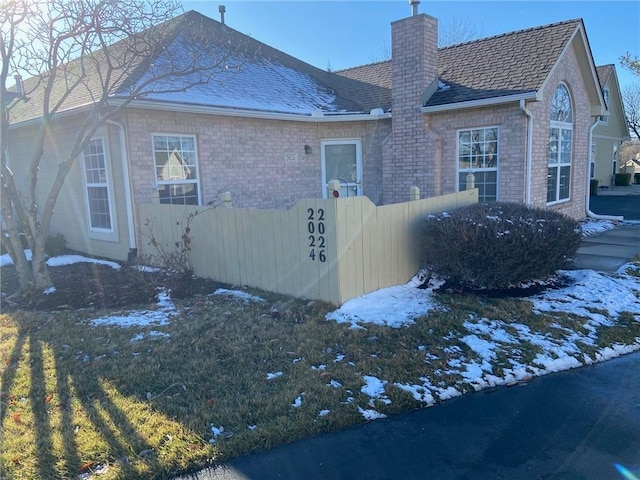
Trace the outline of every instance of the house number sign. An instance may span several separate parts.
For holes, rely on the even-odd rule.
[[[310,208],[307,211],[308,214],[307,219],[308,245],[310,250],[309,257],[313,262],[317,260],[323,264],[326,260],[325,237],[325,213],[323,208],[316,209]]]

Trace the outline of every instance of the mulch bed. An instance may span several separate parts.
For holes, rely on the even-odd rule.
[[[100,264],[82,262],[69,265],[48,268],[56,291],[48,294],[38,292],[20,298],[10,297],[18,288],[16,272],[14,266],[3,266],[0,271],[1,282],[0,299],[2,310],[7,311],[15,309],[32,310],[73,310],[85,308],[119,308],[152,303],[156,301],[156,296],[159,289],[170,289],[172,298],[188,298],[198,294],[206,294],[211,293],[222,284],[189,275],[143,272],[132,266],[123,266],[119,270]]]

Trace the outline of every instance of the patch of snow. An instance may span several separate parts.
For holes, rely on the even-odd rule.
[[[171,317],[177,314],[176,308],[174,304],[171,300],[168,292],[161,290],[158,294],[157,310],[147,310],[123,312],[119,314],[109,315],[91,320],[91,325],[96,326],[109,326],[128,327],[157,325],[166,325]]]
[[[43,291],[43,294],[47,295],[52,294],[56,292],[56,288],[54,287],[49,287]]]
[[[335,321],[339,323],[350,323],[353,328],[360,328],[362,323],[369,323],[383,325],[398,328],[414,323],[415,318],[426,314],[430,311],[435,310],[438,306],[433,298],[433,290],[444,283],[438,280],[432,280],[427,289],[417,288],[425,282],[424,274],[418,274],[405,285],[395,286],[381,289],[347,301],[338,309],[326,315],[326,319]]]
[[[261,297],[256,296],[237,290],[232,290],[220,288],[215,291],[212,295],[217,295],[226,296],[226,297],[239,299],[247,303],[250,302],[265,302]]]
[[[109,261],[85,257],[80,255],[63,255],[49,258],[46,262],[47,266],[51,267],[55,267],[75,264],[76,263],[93,263],[108,266],[114,269],[120,269],[121,267],[118,263]],[[0,267],[4,266],[13,265],[13,262],[8,254],[4,254],[0,256]],[[32,253],[30,249],[24,250],[27,261],[32,261]]]
[[[302,404],[302,395],[304,395],[304,393],[297,397],[291,405],[292,407],[296,408],[300,408]]]
[[[362,377],[366,384],[361,388],[361,392],[365,394],[370,397],[370,406],[374,406],[375,400],[379,400],[386,404],[390,404],[391,400],[384,394],[385,390],[385,385],[389,382],[383,381],[373,376],[366,375]]]
[[[324,409],[320,411],[319,410],[318,417],[323,417],[331,413],[331,411],[327,409]]]
[[[269,380],[273,380],[282,376],[283,374],[282,370],[277,372],[269,373],[266,374],[266,379]]]
[[[373,420],[385,418],[388,417],[384,414],[376,411],[377,410],[369,409],[362,409],[364,408],[358,406],[358,412],[367,420]]]

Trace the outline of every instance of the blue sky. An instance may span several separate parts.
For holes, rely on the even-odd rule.
[[[226,5],[225,21],[229,26],[282,51],[323,69],[330,67],[335,70],[369,63],[387,58],[390,50],[390,22],[411,15],[408,0],[377,1],[370,0],[354,1],[293,1],[202,0],[182,2],[185,10],[196,10],[214,19],[219,19],[218,4]],[[455,22],[470,25],[484,37],[575,18],[583,18],[596,65],[615,63],[621,87],[640,79],[619,66],[619,57],[627,52],[640,56],[640,1],[626,1],[492,1],[422,0],[418,11],[435,17],[446,26]]]

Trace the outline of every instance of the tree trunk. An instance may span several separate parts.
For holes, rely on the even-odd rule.
[[[46,263],[46,257],[44,245],[44,240],[40,234],[35,240],[32,252],[32,264],[31,269],[33,274],[35,290],[40,293],[45,290],[53,286],[53,285]]]

